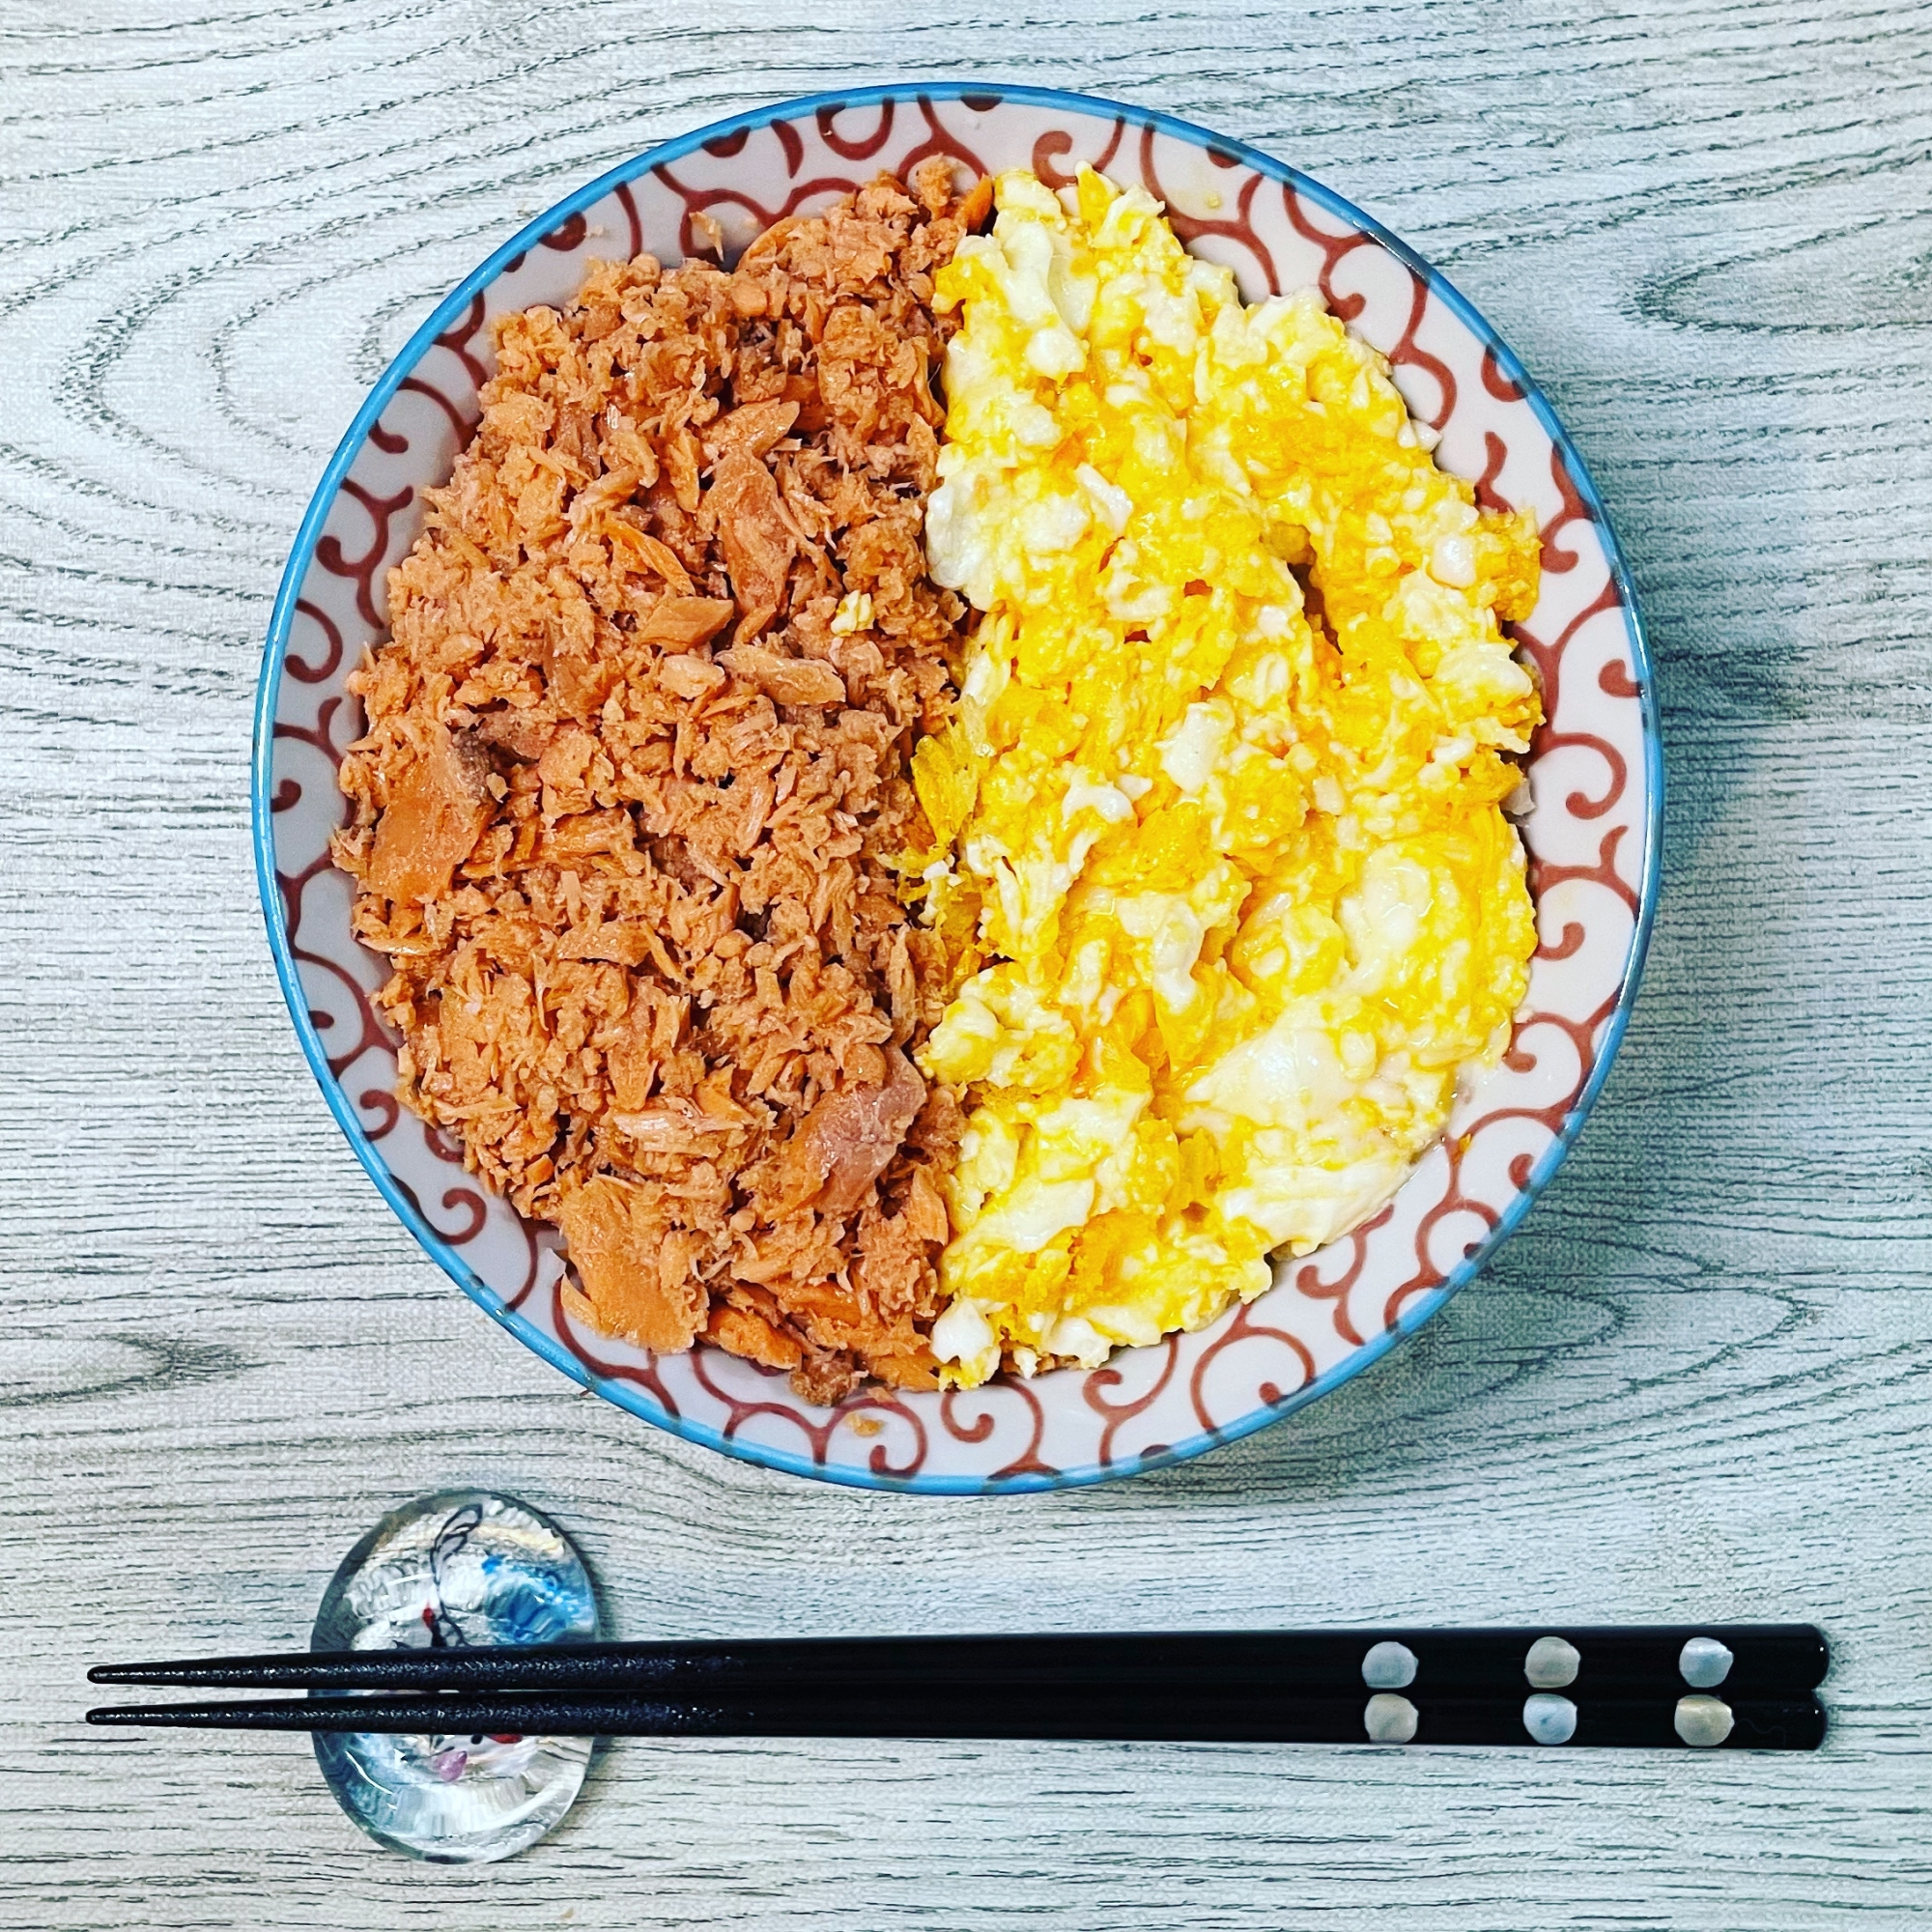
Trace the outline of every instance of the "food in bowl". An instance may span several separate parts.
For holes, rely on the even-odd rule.
[[[1065,201],[1029,175],[1003,176],[993,235],[966,240],[937,281],[938,303],[965,317],[947,353],[947,432],[926,526],[933,575],[982,612],[967,645],[955,722],[914,751],[914,772],[938,845],[928,877],[934,923],[972,967],[926,1045],[922,1065],[969,1096],[935,1343],[949,1378],[977,1383],[1006,1361],[1099,1363],[1114,1349],[1198,1327],[1271,1287],[1270,1254],[1317,1249],[1380,1209],[1444,1125],[1462,1074],[1500,1058],[1537,942],[1521,844],[1501,810],[1541,713],[1536,689],[1498,623],[1534,606],[1539,547],[1532,518],[1478,511],[1470,485],[1440,472],[1378,354],[1349,334],[1313,291],[1244,306],[1229,270],[1188,256],[1151,196],[1086,172]]]
[[[541,306],[502,320],[480,426],[389,584],[390,639],[354,677],[370,727],[341,768],[355,812],[333,852],[360,887],[355,931],[395,969],[379,1004],[403,1036],[399,1091],[524,1212],[564,1231],[583,1320],[667,1352],[699,1337],[793,1375],[802,1394],[830,1402],[868,1376],[897,1386],[929,1386],[958,1105],[910,1060],[944,1007],[942,945],[902,900],[895,857],[923,837],[908,770],[915,737],[949,718],[962,602],[929,579],[920,548],[942,412],[930,387],[947,328],[930,307],[931,279],[966,230],[943,164],[768,231],[729,272],[701,260],[666,272],[650,258],[595,267],[567,312]]]
[[[357,883],[356,933],[393,965],[380,1005],[402,1033],[401,1094],[525,1213],[562,1229],[582,1320],[668,1352],[705,1336],[830,1402],[868,1378],[908,1389],[1025,1373],[1202,1323],[1268,1285],[1267,1253],[1315,1246],[1376,1211],[1440,1130],[1461,1073],[1501,1052],[1535,940],[1519,841],[1500,810],[1538,704],[1497,624],[1535,597],[1535,534],[1436,469],[1378,357],[1306,295],[1244,309],[1225,272],[1187,257],[1150,197],[1083,173],[1068,206],[1024,170],[1001,177],[990,236],[985,184],[961,198],[937,161],[768,232],[735,266],[596,265],[574,305],[506,317],[481,425],[390,585],[390,636],[355,676],[370,726],[342,766],[354,812],[334,854]]]

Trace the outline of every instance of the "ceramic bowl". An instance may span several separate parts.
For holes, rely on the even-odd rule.
[[[490,1315],[566,1374],[652,1424],[750,1462],[859,1486],[957,1493],[1054,1488],[1128,1475],[1180,1461],[1276,1421],[1357,1373],[1431,1317],[1512,1231],[1558,1164],[1601,1087],[1634,998],[1657,888],[1662,771],[1650,668],[1631,586],[1596,492],[1556,417],[1497,334],[1454,288],[1398,240],[1325,187],[1264,155],[1144,108],[1036,89],[905,85],[790,101],[705,128],[640,156],[573,192],[494,253],[444,298],[380,380],[327,467],[299,529],[272,614],[260,691],[254,773],[255,843],[270,945],[303,1049],[337,1121],[384,1196],[436,1262]],[[1274,1289],[1203,1331],[1118,1354],[1103,1367],[943,1394],[861,1393],[831,1411],[805,1405],[781,1378],[709,1347],[664,1359],[578,1326],[564,1310],[556,1238],[481,1188],[449,1147],[395,1100],[396,1045],[369,1003],[384,967],[351,937],[349,882],[328,865],[327,837],[345,814],[334,772],[360,721],[343,680],[384,625],[384,575],[416,536],[421,489],[443,480],[475,423],[495,315],[573,295],[588,259],[648,250],[668,261],[723,242],[728,255],[770,222],[938,152],[976,173],[1026,164],[1056,185],[1083,161],[1156,193],[1191,248],[1234,270],[1248,298],[1317,284],[1337,315],[1387,355],[1413,413],[1440,430],[1439,462],[1473,481],[1485,505],[1533,506],[1543,528],[1542,600],[1516,639],[1541,679],[1548,715],[1527,766],[1532,805],[1522,822],[1542,939],[1510,1052],[1475,1089],[1390,1206],[1354,1234],[1278,1270]]]

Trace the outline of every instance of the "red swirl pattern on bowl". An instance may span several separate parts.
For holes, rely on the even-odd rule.
[[[1642,637],[1602,515],[1555,421],[1474,311],[1407,250],[1319,185],[1209,135],[1140,110],[1026,89],[901,90],[788,104],[656,151],[572,197],[454,293],[384,380],[328,470],[290,561],[265,664],[257,761],[257,835],[271,938],[304,1048],[360,1158],[425,1246],[490,1313],[567,1372],[650,1421],[750,1460],[859,1484],[953,1492],[1050,1487],[1134,1472],[1236,1437],[1334,1385],[1419,1322],[1466,1278],[1553,1169],[1599,1083],[1635,985],[1655,886],[1660,768]],[[1248,298],[1314,284],[1348,324],[1387,355],[1414,415],[1439,431],[1438,461],[1473,481],[1486,505],[1535,508],[1544,530],[1542,600],[1516,639],[1542,682],[1547,715],[1527,766],[1530,808],[1521,820],[1541,941],[1510,1052],[1469,1094],[1396,1199],[1363,1228],[1311,1257],[1279,1264],[1275,1289],[1201,1332],[1121,1353],[1101,1368],[925,1396],[873,1390],[828,1411],[808,1406],[781,1378],[709,1347],[664,1359],[574,1324],[562,1307],[559,1243],[465,1173],[458,1151],[397,1104],[395,1043],[369,1002],[384,969],[350,936],[350,884],[327,864],[327,835],[346,815],[334,776],[357,720],[343,679],[384,626],[384,576],[417,534],[419,491],[441,480],[475,425],[493,316],[571,295],[593,255],[733,251],[770,223],[936,153],[977,172],[1025,165],[1057,184],[1084,160],[1154,192],[1192,249],[1234,270]]]

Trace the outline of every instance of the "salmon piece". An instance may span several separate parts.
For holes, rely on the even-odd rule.
[[[822,660],[788,658],[756,646],[740,644],[721,653],[719,663],[753,683],[777,703],[808,706],[843,705],[848,697],[845,683],[834,667]]]
[[[430,727],[426,750],[391,783],[388,806],[379,820],[365,882],[369,890],[392,901],[427,901],[448,893],[455,869],[469,858],[493,814],[496,804],[488,786],[490,768],[487,757],[475,745],[460,743],[440,724]]]
[[[679,427],[668,440],[665,454],[664,472],[670,482],[674,497],[681,509],[688,513],[697,511],[701,496],[699,473],[700,445],[688,428]]]
[[[774,1369],[792,1370],[799,1365],[805,1350],[798,1341],[759,1316],[729,1305],[721,1305],[713,1313],[706,1337],[733,1353]]]
[[[549,653],[547,683],[550,693],[554,694],[559,709],[568,717],[586,722],[594,716],[616,682],[616,668],[602,660],[590,649],[559,645]]]
[[[929,1391],[938,1388],[938,1364],[927,1344],[921,1343],[900,1353],[878,1351],[867,1358],[872,1375],[888,1385],[911,1391]]]
[[[944,1244],[950,1236],[950,1221],[944,1199],[930,1168],[923,1166],[914,1170],[901,1218],[912,1239],[928,1244]]]
[[[703,697],[720,689],[726,681],[726,671],[708,660],[688,654],[680,653],[667,656],[659,666],[659,682],[677,697],[688,700]],[[727,619],[733,607],[725,605]]]
[[[616,854],[635,848],[635,827],[628,813],[622,808],[612,807],[556,817],[547,824],[541,849],[546,859],[565,864],[602,853]]]
[[[797,405],[799,412],[794,425],[800,435],[816,435],[827,429],[833,419],[825,408],[816,377],[793,373],[785,378],[782,391],[783,399]]]
[[[714,466],[726,452],[741,451],[759,460],[791,430],[799,415],[798,403],[781,398],[745,404],[721,416],[709,426],[700,439],[706,457]]]
[[[843,1216],[856,1208],[900,1148],[924,1100],[926,1083],[896,1048],[887,1052],[888,1077],[882,1085],[841,1091],[823,1097],[807,1118],[783,1153],[789,1192],[799,1202],[810,1201],[824,1213]]]
[[[659,538],[638,527],[619,512],[607,519],[604,526],[606,534],[633,554],[640,565],[662,577],[669,592],[677,596],[689,596],[693,588],[690,576],[674,552]]]
[[[601,1329],[657,1351],[677,1352],[687,1349],[704,1324],[708,1295],[689,1265],[689,1250],[677,1233],[664,1230],[643,1191],[602,1175],[559,1199],[555,1215],[568,1242],[570,1258]]]
[[[782,599],[796,542],[781,507],[777,485],[765,464],[743,450],[730,451],[719,461],[705,500],[716,520],[718,538],[741,619],[733,641],[748,642],[768,628]]]
[[[959,207],[958,217],[968,231],[977,233],[987,223],[993,208],[993,183],[991,177],[982,175],[968,193]]]
[[[564,813],[590,810],[591,768],[603,749],[597,736],[582,725],[570,725],[554,733],[536,761],[537,772]]]
[[[538,759],[558,727],[554,720],[517,710],[503,710],[479,719],[475,734],[481,742],[504,748],[518,760],[534,763]]]
[[[630,967],[641,966],[652,957],[649,932],[638,923],[619,920],[573,928],[557,942],[557,957],[569,960],[591,960],[611,962]]]
[[[680,652],[710,641],[730,621],[736,608],[729,600],[681,596],[666,596],[647,613],[634,634],[639,641],[660,644]]]
[[[654,1012],[646,999],[633,998],[630,1009],[606,1054],[606,1066],[613,1111],[639,1113],[647,1105],[659,1072],[659,1056],[653,1049]]]
[[[794,1389],[809,1402],[829,1407],[842,1401],[862,1384],[864,1376],[857,1368],[850,1353],[840,1350],[815,1349],[808,1351],[789,1377]]]

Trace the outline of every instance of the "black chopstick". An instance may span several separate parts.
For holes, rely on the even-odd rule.
[[[1403,1696],[1294,1697],[1181,1690],[1097,1698],[1083,1689],[965,1706],[951,1699],[885,1693],[668,1701],[633,1696],[347,1697],[99,1709],[87,1713],[90,1724],[313,1732],[716,1737],[770,1736],[947,1739],[1358,1744],[1371,1741],[1412,1746],[1535,1746],[1527,1698]],[[1813,1696],[1725,1699],[1689,1692],[1685,1698],[1580,1699],[1571,1704],[1568,1734],[1545,1744],[1587,1747],[1814,1749],[1825,1736],[1825,1712]],[[1404,1707],[1392,1728],[1383,1702]],[[1687,1730],[1683,1706],[1697,1706]]]
[[[577,1692],[728,1700],[853,1687],[948,1695],[1013,1696],[1074,1687],[1099,1691],[1164,1686],[1354,1697],[1366,1688],[1467,1697],[1548,1689],[1577,1697],[1672,1697],[1696,1689],[1774,1701],[1810,1691],[1825,1676],[1830,1655],[1824,1636],[1811,1625],[1732,1624],[1609,1628],[1548,1626],[1498,1629],[913,1636],[668,1642],[267,1655],[99,1666],[87,1673],[92,1683],[262,1690],[456,1690],[485,1695]]]

